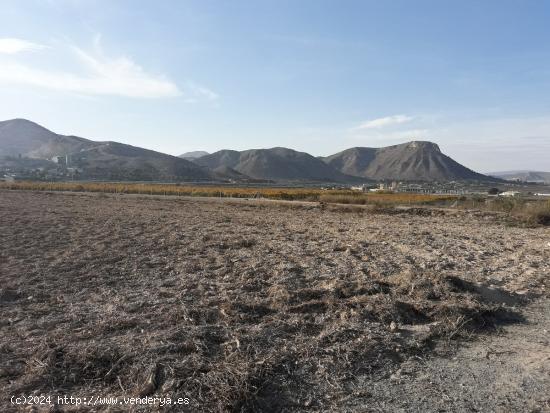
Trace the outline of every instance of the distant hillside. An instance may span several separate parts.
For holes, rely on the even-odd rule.
[[[212,178],[211,172],[191,162],[177,157],[137,147],[115,142],[98,142],[73,136],[67,136],[56,134],[33,122],[21,119],[0,122],[0,155],[3,159],[3,166],[16,163],[23,165],[30,162],[24,158],[48,160],[55,156],[70,156],[70,166],[82,169],[82,178],[117,180],[160,180],[173,181],[204,180]]]
[[[80,137],[59,135],[33,122],[23,119],[15,119],[0,122],[0,157],[5,156],[23,156],[33,158],[49,159],[54,156],[80,151],[80,150],[92,147],[97,143]]]
[[[235,182],[246,183],[250,184],[254,183],[261,184],[273,183],[273,181],[268,179],[259,179],[248,176],[239,172],[234,169],[227,166],[220,166],[212,170],[214,177],[224,180],[229,180]]]
[[[499,180],[472,171],[442,153],[437,145],[431,142],[417,141],[381,148],[351,148],[330,156],[317,158],[307,153],[281,147],[240,151],[224,150],[209,154],[203,151],[188,152],[178,157],[117,142],[100,142],[73,136],[59,135],[33,122],[21,119],[0,122],[0,168],[5,172],[56,179],[74,178],[79,179],[163,181],[188,181],[225,180],[241,182],[275,181],[282,182],[328,182],[351,183],[372,180],[425,181],[440,181],[463,180],[480,181]],[[547,183],[548,173],[529,172],[518,179]],[[513,179],[518,176],[510,175],[505,179]]]
[[[208,155],[209,153],[205,151],[190,151],[192,152],[187,152],[178,156],[178,157],[189,160],[193,160],[198,158],[204,156]]]
[[[467,168],[442,153],[436,144],[423,141],[413,141],[408,143],[380,148],[371,148],[361,147],[351,148],[330,156],[321,159],[329,165],[343,173],[354,176],[377,180],[429,181],[472,180],[486,181],[493,179]]]
[[[221,167],[228,167],[240,173],[256,179],[263,179],[279,181],[319,181],[346,182],[354,179],[336,170],[322,161],[306,153],[280,147],[268,149],[257,149],[242,151],[224,150],[196,159],[195,163],[214,169]]]
[[[106,179],[141,180],[148,181],[153,180],[168,181],[191,180],[200,180],[211,179],[212,175],[209,171],[183,159],[158,152],[115,142],[106,142],[72,155],[71,162],[86,171],[86,177],[97,179]]]
[[[550,184],[550,172],[532,171],[522,170],[524,171],[511,171],[497,172],[491,173],[488,175],[507,180],[520,181],[524,182],[528,182],[543,183]]]

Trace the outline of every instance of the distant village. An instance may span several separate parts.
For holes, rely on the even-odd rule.
[[[27,180],[54,181],[76,180],[81,177],[83,170],[72,163],[71,155],[58,155],[47,160],[22,157],[5,157],[0,163],[0,180],[4,181]]]
[[[550,197],[550,187],[537,185],[535,188],[528,183],[516,182],[506,183],[502,185],[498,185],[494,183],[484,183],[461,181],[437,182],[404,182],[392,181],[390,182],[382,182],[375,184],[365,184],[347,188],[356,191],[376,193],[411,193],[445,195],[487,195],[505,197],[535,196]],[[333,186],[329,186],[324,189],[335,189],[339,188],[343,189],[346,187]]]

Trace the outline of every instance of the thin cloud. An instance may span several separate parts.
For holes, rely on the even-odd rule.
[[[47,46],[42,45],[21,39],[15,38],[0,38],[0,53],[5,54],[16,54],[21,52],[42,50],[47,48]]]
[[[47,71],[15,61],[8,61],[0,62],[0,82],[25,84],[49,89],[88,95],[107,95],[137,98],[164,98],[185,96],[186,100],[198,101],[203,100],[211,101],[217,99],[218,95],[203,86],[192,84],[182,92],[178,86],[165,76],[150,73],[127,56],[111,57],[104,54],[100,46],[100,36],[95,36],[93,52],[89,52],[77,47],[71,47],[72,52],[81,65],[82,73],[76,73],[61,71]]]
[[[352,129],[355,130],[380,129],[409,122],[415,118],[405,115],[392,115],[394,116],[389,116],[375,119],[364,122]]]
[[[193,103],[199,101],[215,101],[219,99],[219,95],[207,88],[193,82],[187,82],[185,86],[186,102]]]

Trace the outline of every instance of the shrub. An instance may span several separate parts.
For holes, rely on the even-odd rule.
[[[550,226],[550,201],[542,203],[537,203],[529,206],[525,208],[524,216],[526,221],[530,224],[537,225]]]

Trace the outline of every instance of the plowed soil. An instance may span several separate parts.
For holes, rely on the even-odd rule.
[[[345,411],[494,411],[549,411],[550,378],[549,327],[550,228],[515,228],[493,216],[457,211],[445,212],[406,210],[384,213],[320,205],[251,201],[170,199],[140,196],[0,191],[0,411],[293,411],[306,412]],[[12,395],[188,397],[189,406],[14,406],[9,399]]]

